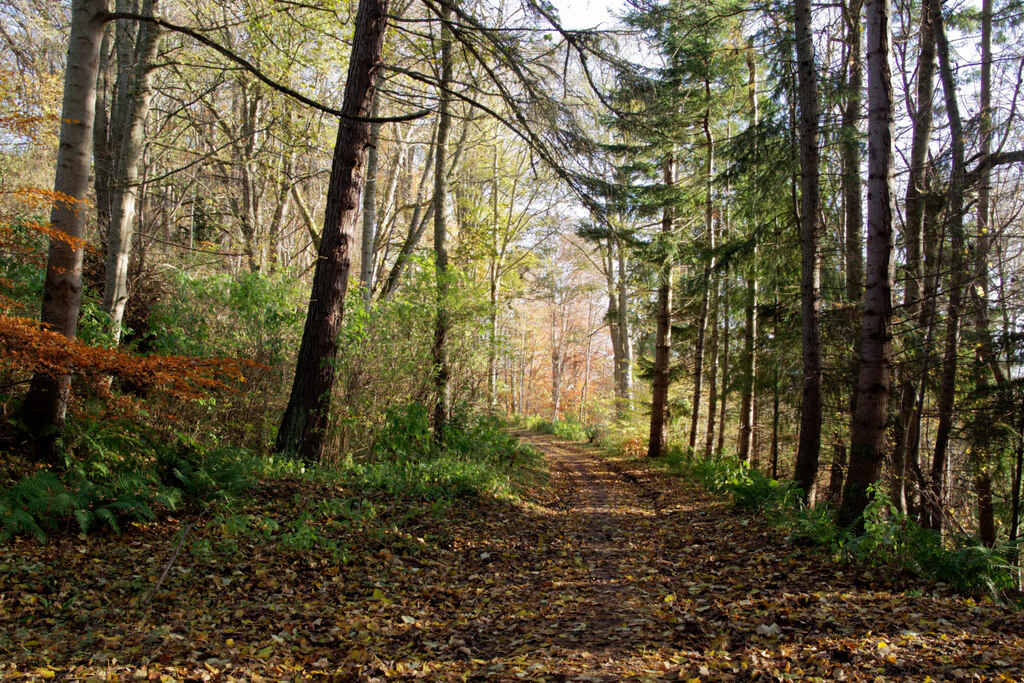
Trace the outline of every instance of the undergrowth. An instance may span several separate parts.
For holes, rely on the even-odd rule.
[[[970,595],[987,595],[998,600],[1007,592],[1016,589],[1019,569],[1006,562],[1008,548],[986,548],[976,537],[956,536],[946,541],[936,532],[923,527],[894,506],[883,487],[875,485],[870,488],[870,501],[863,515],[862,531],[856,532],[836,524],[833,508],[825,504],[810,509],[803,505],[800,492],[792,483],[772,479],[734,457],[686,460],[677,453],[666,460],[669,467],[713,492],[729,495],[736,506],[762,515],[773,524],[787,532],[791,543],[811,545],[827,549],[837,560],[922,577],[951,586],[959,592]]]
[[[580,442],[592,442],[599,437],[601,432],[600,428],[594,425],[587,425],[575,418],[569,417],[552,421],[538,416],[521,416],[516,418],[516,426],[543,434],[553,435],[568,440]]]
[[[208,508],[219,502],[230,502],[242,496],[258,480],[293,478],[322,483],[336,483],[355,494],[379,492],[409,503],[423,503],[440,512],[457,500],[482,497],[514,498],[525,481],[538,473],[539,454],[507,433],[499,419],[459,409],[448,423],[441,443],[434,440],[427,409],[419,403],[391,409],[374,445],[371,456],[358,461],[350,456],[331,466],[309,466],[281,456],[262,456],[238,447],[203,443],[180,433],[170,440],[140,434],[127,423],[69,423],[66,461],[53,470],[24,468],[0,483],[0,541],[22,534],[44,542],[51,533],[85,533],[104,528],[119,532],[126,523],[152,521],[162,511],[178,510],[188,505]],[[303,522],[276,535],[295,547],[319,545],[313,525]]]

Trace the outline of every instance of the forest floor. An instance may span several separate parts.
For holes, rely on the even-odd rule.
[[[387,508],[387,500],[365,501],[360,509],[379,509],[372,523],[352,516],[343,557],[238,530],[228,518],[168,520],[85,543],[72,535],[44,546],[23,540],[0,549],[0,678],[24,680],[416,680],[461,681],[776,680],[967,681],[1024,680],[1024,614],[957,596],[940,588],[833,563],[817,550],[787,545],[778,532],[677,477],[639,461],[599,456],[596,451],[551,437],[521,434],[545,454],[551,476],[519,502],[472,500],[460,502],[440,516],[426,507],[403,511]],[[285,481],[262,489],[248,511],[252,519],[345,494],[327,485]],[[154,592],[183,528],[194,522],[191,539]]]

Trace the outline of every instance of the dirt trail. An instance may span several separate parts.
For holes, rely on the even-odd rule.
[[[387,498],[376,498],[381,517],[365,528],[354,522],[335,538],[351,551],[345,561],[327,559],[322,548],[294,549],[233,532],[221,523],[196,528],[193,534],[215,552],[184,551],[158,594],[149,596],[179,527],[157,525],[134,531],[128,542],[115,536],[80,545],[72,536],[44,548],[24,542],[0,551],[0,679],[131,680],[541,681],[790,680],[906,681],[1024,680],[1024,617],[1005,608],[975,603],[929,585],[893,584],[894,577],[834,564],[824,553],[784,543],[784,535],[678,478],[639,461],[603,458],[590,448],[524,432],[518,436],[544,452],[551,478],[518,503],[485,500],[461,502],[440,518],[428,510],[389,509]],[[273,516],[299,500],[326,501],[349,494],[331,484],[275,481],[251,510],[254,520]]]
[[[504,539],[519,537],[520,563],[495,573],[495,580],[514,585],[518,577],[531,577],[529,592],[490,603],[485,617],[499,629],[474,634],[470,640],[484,659],[469,680],[509,679],[602,681],[637,680],[911,680],[1023,680],[1024,654],[1020,615],[972,602],[925,586],[918,597],[866,570],[838,566],[819,553],[784,544],[781,534],[677,478],[638,462],[603,458],[588,448],[552,437],[523,433],[518,436],[544,452],[552,474],[549,490],[542,493],[533,512],[509,520]],[[524,536],[540,540],[530,549]]]

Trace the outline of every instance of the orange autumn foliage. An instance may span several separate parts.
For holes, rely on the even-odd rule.
[[[3,357],[1,363],[10,369],[19,368],[24,371],[55,375],[71,374],[103,386],[106,377],[116,377],[134,384],[159,389],[170,396],[184,400],[199,399],[215,390],[231,389],[246,381],[245,371],[263,367],[254,361],[222,358],[200,358],[184,356],[158,355],[140,356],[116,349],[92,346],[77,340],[69,340],[59,333],[42,328],[37,321],[19,317],[0,315],[0,353]]]

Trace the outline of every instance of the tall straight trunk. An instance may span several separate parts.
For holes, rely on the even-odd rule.
[[[76,338],[82,295],[82,272],[86,198],[89,187],[97,81],[104,28],[104,16],[108,9],[107,0],[74,0],[72,8],[54,186],[54,195],[66,198],[53,203],[49,222],[55,236],[50,238],[41,315],[42,326],[71,340]],[[57,446],[64,424],[70,393],[71,377],[36,371],[32,379],[29,390],[19,410],[19,416],[40,460],[58,460]]]
[[[920,19],[917,95],[917,109],[912,117],[913,131],[906,199],[904,246],[906,257],[906,277],[904,305],[905,316],[923,328],[929,321],[922,318],[922,289],[924,276],[922,251],[925,210],[925,193],[927,166],[927,153],[932,131],[934,84],[935,40],[930,13],[925,6]],[[910,445],[916,441],[917,422],[914,417],[919,398],[916,383],[922,363],[920,352],[912,352],[912,359],[901,369],[900,408],[895,433],[890,484],[890,497],[899,510],[906,510],[906,475]]]
[[[846,294],[849,303],[862,301],[864,282],[863,241],[864,221],[861,194],[860,164],[861,164],[859,123],[862,115],[863,70],[861,16],[863,0],[848,0],[844,15],[847,31],[847,48],[849,52],[847,63],[846,102],[843,108],[841,124],[842,193],[844,201],[845,233]]]
[[[1019,565],[1019,551],[1018,544],[1021,514],[1021,486],[1024,475],[1024,408],[1017,408],[1021,411],[1017,423],[1018,441],[1016,445],[1010,497],[1011,499],[1009,541],[1011,551],[1011,560],[1015,565]]]
[[[488,405],[493,409],[497,404],[497,390],[498,314],[498,297],[501,283],[504,253],[504,249],[499,249],[498,243],[499,237],[499,215],[498,211],[499,201],[498,172],[498,149],[496,145],[493,150],[491,201],[492,218],[493,222],[492,231],[491,256],[489,266],[489,303],[488,316],[489,320],[488,339]]]
[[[797,0],[794,5],[799,112],[800,187],[801,298],[803,380],[802,391],[800,435],[795,467],[795,481],[804,493],[805,503],[814,504],[819,461],[823,410],[822,401],[822,373],[820,315],[820,229],[819,225],[820,201],[818,136],[819,132],[819,108],[817,75],[815,63],[810,0]]]
[[[714,208],[713,185],[715,141],[711,128],[711,113],[710,106],[705,110],[703,125],[707,148],[705,163],[705,180],[706,186],[704,230],[708,248],[708,255],[705,260],[702,277],[702,292],[700,313],[697,323],[697,335],[694,359],[694,375],[691,418],[688,445],[691,454],[695,450],[698,433],[701,402],[702,398],[705,342],[709,302],[709,290],[710,274],[713,267],[714,233],[713,226]],[[705,93],[710,103],[710,83],[705,80]]]
[[[124,312],[128,297],[128,268],[140,189],[139,172],[144,143],[145,127],[153,94],[153,71],[159,43],[159,27],[149,23],[140,23],[130,65],[119,65],[119,79],[130,79],[130,83],[118,89],[126,99],[115,111],[115,116],[111,124],[111,134],[117,137],[117,156],[113,158],[113,174],[110,199],[110,220],[107,236],[103,309],[110,317],[110,331],[115,342],[120,338]],[[159,0],[144,0],[142,11],[143,16],[154,17],[160,12]]]
[[[613,354],[613,389],[616,405],[616,418],[623,419],[627,411],[627,398],[624,393],[622,375],[623,366],[622,357],[621,335],[619,331],[618,317],[619,313],[618,304],[618,290],[615,276],[614,237],[608,237],[607,261],[602,251],[602,261],[605,265],[605,271],[608,299],[607,318]]]
[[[892,373],[892,306],[894,234],[893,156],[894,114],[890,66],[891,44],[891,0],[868,0],[866,7],[867,31],[868,92],[868,242],[863,314],[860,344],[860,365],[855,413],[851,431],[850,461],[839,516],[840,524],[850,526],[860,517],[868,502],[868,487],[878,480],[885,452],[885,438]]]
[[[438,88],[438,123],[433,202],[435,275],[436,279],[436,316],[433,349],[435,401],[432,421],[435,443],[443,442],[451,394],[448,352],[448,336],[450,328],[449,295],[446,211],[445,207],[448,190],[447,157],[448,138],[451,122],[449,89],[453,75],[452,40],[450,27],[451,8],[443,4],[440,13],[440,57],[441,77]]]
[[[561,403],[561,395],[563,368],[563,357],[561,345],[563,340],[562,333],[562,326],[559,322],[559,305],[557,298],[552,302],[552,309],[550,333],[551,339],[551,369],[552,373],[551,394],[552,405],[551,422],[558,420]]]
[[[941,7],[941,0],[929,0],[935,33],[939,70],[950,128],[952,161],[946,216],[950,237],[949,297],[938,405],[938,418],[932,464],[926,500],[929,527],[938,531],[942,529],[944,476],[947,468],[948,446],[952,428],[959,346],[959,336],[963,291],[966,281],[964,250],[965,244],[963,223],[965,178],[965,143],[949,49]]]
[[[751,272],[747,279],[746,290],[744,341],[742,364],[742,389],[740,407],[740,418],[737,453],[738,457],[749,465],[753,463],[752,443],[754,434],[753,430],[755,407],[756,343],[757,327],[758,283],[756,275],[756,265],[757,251],[755,247]]]
[[[730,380],[730,340],[729,307],[730,281],[728,275],[724,273],[720,304],[722,324],[721,357],[721,383],[722,389],[719,400],[718,430],[715,449],[715,457],[721,457],[724,449],[724,440]],[[728,224],[723,230],[723,240],[727,238]]]
[[[662,228],[662,248],[664,252],[658,291],[658,299],[654,370],[648,450],[648,457],[655,458],[663,456],[667,453],[668,443],[667,435],[668,417],[668,393],[670,370],[672,291],[673,250],[671,243],[673,232],[673,211],[671,206],[666,205],[663,209]],[[673,188],[675,181],[675,152],[668,152],[664,162],[664,181],[666,188]]]
[[[780,409],[780,380],[781,372],[777,366],[773,370],[774,375],[773,390],[772,423],[772,438],[770,450],[771,472],[771,477],[776,480],[778,473],[779,436]],[[773,338],[777,344],[780,337],[780,312],[778,283],[776,285],[774,299],[774,313]],[[777,354],[779,349],[775,348]]]
[[[488,370],[488,406],[494,408],[497,404],[497,390],[498,378],[497,359],[498,331],[497,316],[499,282],[496,276],[491,279],[489,290],[488,333],[488,350],[487,354]]]
[[[755,398],[754,394],[756,367],[755,345],[757,330],[758,283],[757,278],[757,247],[755,242],[753,254],[747,277],[745,310],[744,347],[741,370],[742,386],[737,456],[750,466],[754,459],[751,450],[753,439],[753,421],[755,409]],[[756,86],[757,80],[756,62],[754,58],[751,41],[748,45],[747,59],[748,71],[748,95],[751,119],[751,125],[755,127],[759,124],[759,110]]]
[[[109,94],[111,87],[111,45],[114,32],[113,26],[108,25],[104,31],[100,49],[93,135],[93,183],[96,202],[98,230],[105,240],[110,224],[110,193],[113,171],[112,153],[108,143],[110,123],[108,109],[111,101]]]
[[[621,352],[620,365],[622,388],[622,393],[626,411],[631,411],[633,407],[633,374],[632,365],[633,353],[629,322],[629,303],[627,287],[627,259],[626,250],[623,244],[619,242],[617,253],[618,270],[617,281],[617,296],[616,301],[618,308],[617,312],[619,339]]]
[[[714,444],[715,428],[718,410],[718,402],[719,328],[720,286],[718,274],[714,274],[710,283],[711,295],[711,300],[709,316],[710,336],[707,352],[708,366],[707,376],[708,382],[708,406],[704,449],[703,456],[706,459],[710,457]]]
[[[988,262],[992,243],[991,228],[991,182],[990,171],[987,166],[978,181],[977,235],[974,257],[974,271],[970,290],[973,299],[978,387],[984,391],[990,376],[1001,386],[1006,380],[993,347],[989,316],[989,292],[991,287]],[[992,0],[982,0],[982,15],[979,150],[983,159],[991,154],[993,133],[991,96],[992,68],[992,25],[993,13]],[[991,547],[996,543],[996,532],[992,494],[992,465],[990,457],[981,449],[974,449],[971,460],[975,473],[975,483],[978,500],[979,535],[984,545]]]
[[[360,262],[360,287],[364,303],[369,304],[373,286],[373,266],[375,251],[377,215],[377,185],[380,131],[382,124],[378,122],[371,123],[368,144],[365,185],[362,202],[362,220]],[[379,93],[375,93],[371,109],[371,116],[377,118],[379,111]]]
[[[335,378],[334,361],[337,355],[337,337],[343,321],[345,295],[350,264],[350,251],[358,210],[358,201],[363,180],[363,167],[371,124],[365,120],[371,109],[377,65],[380,61],[386,28],[389,0],[360,0],[356,17],[348,72],[325,209],[325,215],[309,304],[288,405],[282,418],[275,446],[276,452],[291,453],[308,462],[321,460],[326,436],[331,395]]]

